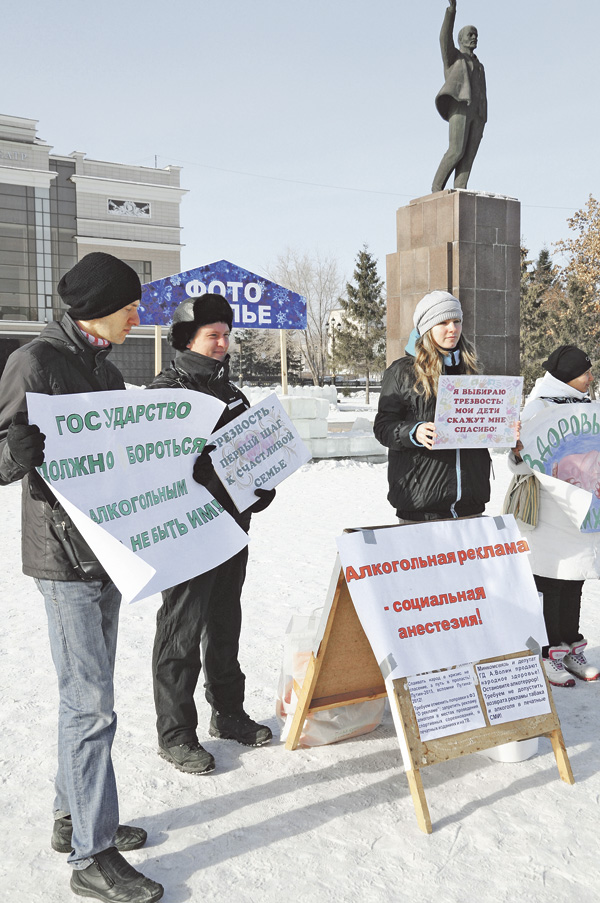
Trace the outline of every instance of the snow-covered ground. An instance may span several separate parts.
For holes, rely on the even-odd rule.
[[[227,900],[231,903],[273,903],[297,899],[310,903],[383,903],[389,901],[461,903],[475,899],[487,903],[597,901],[600,895],[597,823],[600,798],[600,681],[554,692],[576,782],[573,787],[560,782],[549,742],[542,738],[538,755],[518,764],[500,764],[476,754],[423,770],[422,775],[435,831],[427,837],[418,829],[389,710],[379,728],[369,735],[332,746],[288,752],[280,742],[255,750],[207,737],[208,708],[202,698],[200,738],[216,757],[217,769],[209,776],[196,777],[180,774],[156,755],[150,664],[156,598],[123,609],[116,678],[119,723],[114,750],[123,821],[143,825],[150,833],[147,848],[127,855],[132,863],[165,885],[165,903]],[[0,775],[3,790],[0,816],[2,899],[14,903],[56,903],[72,899],[66,858],[50,850],[57,694],[41,598],[19,566],[20,486],[3,487],[0,543],[3,550],[2,613],[0,648],[2,689]],[[247,708],[254,717],[268,722],[277,735],[274,698],[282,657],[282,638],[292,613],[308,613],[323,604],[335,557],[335,538],[345,527],[393,523],[393,512],[386,500],[386,465],[347,461],[311,462],[279,487],[275,504],[254,519],[245,593],[241,659],[247,678]],[[600,591],[587,583],[581,624],[589,639],[589,658],[600,660]],[[489,511],[497,514],[509,479],[503,456],[494,455],[495,481]]]

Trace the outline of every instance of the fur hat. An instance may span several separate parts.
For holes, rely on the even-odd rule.
[[[112,255],[102,252],[94,252],[85,256],[61,278],[57,288],[59,295],[67,307],[71,317],[76,320],[90,320],[105,317],[140,299],[142,292],[140,280],[136,272],[127,264]]]
[[[219,294],[207,293],[195,299],[187,299],[179,304],[174,313],[172,323],[168,335],[169,342],[176,350],[185,350],[199,328],[206,325],[218,322],[225,323],[231,330],[233,321],[233,310],[225,298]]]
[[[584,351],[572,345],[563,345],[553,351],[542,365],[550,374],[562,382],[567,383],[588,371],[592,366],[590,359]]]
[[[415,309],[413,317],[414,325],[421,337],[434,326],[447,320],[458,319],[462,322],[463,318],[462,309],[459,300],[448,292],[436,290],[424,296],[418,303]]]

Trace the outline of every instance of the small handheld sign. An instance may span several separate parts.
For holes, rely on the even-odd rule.
[[[240,512],[245,510],[256,502],[255,489],[273,489],[311,458],[310,452],[303,442],[276,395],[272,394],[211,435],[210,442],[216,446],[211,456],[215,471]]]
[[[435,415],[436,438],[434,448],[458,448],[511,447],[516,443],[516,426],[519,416],[523,377],[478,375],[464,376],[440,375]]]

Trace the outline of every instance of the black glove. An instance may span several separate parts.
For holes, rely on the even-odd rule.
[[[247,510],[252,513],[258,513],[266,509],[271,503],[275,497],[276,493],[276,489],[256,489],[254,494],[258,497],[258,501],[251,506]]]
[[[7,433],[7,444],[12,457],[24,470],[29,471],[33,468],[41,465],[44,460],[44,454],[45,436],[36,424],[29,424],[27,414],[19,411],[13,418]]]
[[[206,487],[215,473],[211,458],[209,453],[215,449],[217,445],[209,444],[204,446],[203,450],[194,463],[193,472],[193,480]]]

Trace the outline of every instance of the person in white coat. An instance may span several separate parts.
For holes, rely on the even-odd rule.
[[[527,536],[531,550],[531,564],[538,591],[543,594],[543,610],[549,645],[542,648],[542,659],[550,684],[562,687],[575,687],[573,676],[588,681],[600,679],[600,670],[588,662],[585,655],[587,641],[580,631],[581,594],[585,579],[600,577],[600,533],[581,533],[568,517],[558,500],[540,483],[540,500],[537,525]],[[591,361],[586,353],[573,345],[563,345],[556,349],[543,364],[546,374],[536,382],[521,415],[522,423],[531,420],[552,405],[591,402],[588,392],[592,382]],[[519,453],[523,446],[519,441],[516,451],[509,452],[509,467],[513,473],[524,474],[535,473],[522,459]]]

